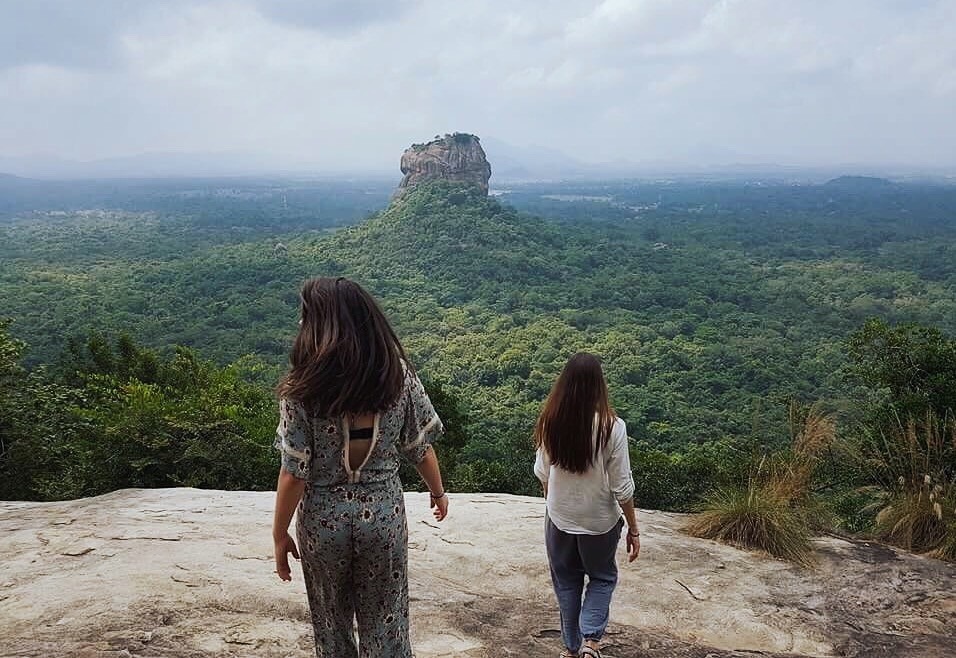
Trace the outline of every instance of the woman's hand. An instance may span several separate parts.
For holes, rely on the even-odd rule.
[[[628,556],[628,563],[632,562],[638,558],[640,551],[640,539],[639,532],[633,532],[629,529],[626,536],[626,544]]]
[[[448,506],[449,500],[447,494],[444,493],[438,497],[430,496],[430,506],[433,510],[434,517],[440,522],[446,518],[448,511]]]
[[[281,537],[274,540],[274,549],[276,568],[276,572],[281,580],[286,581],[291,581],[291,570],[288,558],[290,552],[295,559],[300,559],[300,555],[294,541],[287,532]]]
[[[276,503],[273,524],[274,552],[276,568],[276,572],[283,581],[291,581],[291,573],[287,553],[291,553],[296,559],[300,558],[296,545],[288,533],[288,529],[295,510],[303,496],[306,480],[298,479],[283,467],[280,471],[277,483]]]

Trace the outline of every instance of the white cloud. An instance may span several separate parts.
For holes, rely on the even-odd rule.
[[[58,102],[84,92],[87,83],[93,76],[84,71],[72,69],[66,67],[39,63],[31,63],[0,70],[0,101],[13,102],[22,97]]]
[[[956,96],[956,4],[948,0],[918,4],[886,0],[808,1],[766,0],[565,0],[552,2],[477,0],[452,4],[443,0],[386,1],[171,0],[146,4],[90,0],[79,14],[74,3],[44,0],[43,11],[0,13],[11,33],[33,35],[30,48],[0,50],[0,155],[41,151],[89,159],[147,150],[263,152],[326,166],[392,167],[405,144],[452,130],[470,130],[520,144],[551,144],[585,160],[719,160],[723,156],[801,163],[855,161],[939,164],[956,160],[956,130],[950,117]]]

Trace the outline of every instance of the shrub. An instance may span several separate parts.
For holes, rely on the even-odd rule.
[[[832,443],[835,435],[835,424],[830,415],[815,408],[803,409],[793,404],[791,408],[791,441],[788,450],[763,458],[743,485],[724,486],[707,496],[685,528],[688,533],[695,536],[727,542],[740,547],[761,550],[774,556],[805,565],[812,564],[811,528],[825,524],[825,516],[811,489],[814,473],[824,453]]]
[[[753,478],[744,486],[721,488],[707,497],[700,512],[693,517],[686,527],[686,531],[693,536],[720,541],[744,548],[762,550],[776,557],[807,565],[812,562],[812,548],[810,542],[810,530],[806,515],[774,487]]]
[[[869,486],[851,486],[837,488],[827,492],[825,502],[826,518],[832,521],[831,530],[852,535],[863,535],[872,531],[873,521],[872,509],[886,499],[879,487]]]
[[[678,511],[690,511],[696,508],[707,494],[720,487],[743,481],[746,477],[753,459],[752,450],[745,446],[730,442],[711,442],[692,445],[679,452],[669,452],[653,446],[648,441],[641,441],[631,445],[630,456],[635,482],[635,502],[645,508]]]
[[[892,416],[884,413],[896,408],[904,417],[919,416],[931,409],[944,414],[956,411],[956,341],[936,328],[913,324],[908,324],[892,327],[882,320],[873,319],[869,321],[848,340],[848,351],[852,361],[851,373],[872,390],[887,392],[892,406],[879,409],[876,421],[892,422]]]
[[[929,552],[930,556],[935,558],[952,562],[956,562],[956,521],[951,521],[947,524],[944,537],[940,543],[936,548]]]
[[[941,418],[930,410],[918,418],[911,415],[904,424],[897,416],[895,424],[888,429],[863,433],[856,446],[856,455],[863,469],[891,495],[900,491],[917,492],[924,486],[927,477],[938,484],[951,483],[956,477],[956,420],[951,415]]]
[[[941,418],[929,410],[918,419],[911,415],[905,423],[897,418],[895,426],[875,431],[863,431],[855,438],[846,442],[844,451],[876,486],[878,493],[876,501],[865,508],[871,517],[873,534],[876,538],[908,550],[952,560],[956,555],[956,420],[951,416]]]
[[[956,560],[956,484],[935,482],[928,474],[918,489],[901,489],[891,496],[877,514],[875,522],[875,537],[911,551],[930,554],[941,559]]]

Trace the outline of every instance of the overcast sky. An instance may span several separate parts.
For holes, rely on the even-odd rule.
[[[396,168],[402,148],[440,132],[466,131],[516,144],[554,147],[585,161],[731,163],[955,165],[956,161],[956,0],[282,0],[0,0],[0,157],[42,153],[77,159],[96,159],[146,152],[239,152],[326,168]]]

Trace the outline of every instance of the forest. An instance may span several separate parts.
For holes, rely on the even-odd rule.
[[[0,498],[51,499],[91,495],[126,486],[192,486],[265,490],[273,485],[277,462],[271,447],[276,417],[273,387],[281,374],[297,321],[297,287],[310,275],[341,275],[356,278],[381,300],[450,429],[440,448],[451,490],[535,493],[530,432],[541,403],[565,360],[577,350],[594,351],[604,360],[615,410],[628,424],[639,503],[644,507],[691,511],[722,488],[759,479],[767,461],[783,464],[809,418],[832,421],[834,438],[817,456],[807,487],[833,527],[857,533],[877,526],[876,514],[893,496],[920,491],[927,478],[941,486],[932,502],[956,496],[956,442],[951,416],[956,400],[956,186],[845,177],[821,185],[780,181],[611,181],[512,185],[491,199],[470,188],[438,183],[422,186],[388,207],[389,186],[380,182],[189,181],[62,187],[53,195],[22,189],[0,205]],[[903,493],[897,471],[910,464]],[[940,527],[953,523],[950,503]]]

